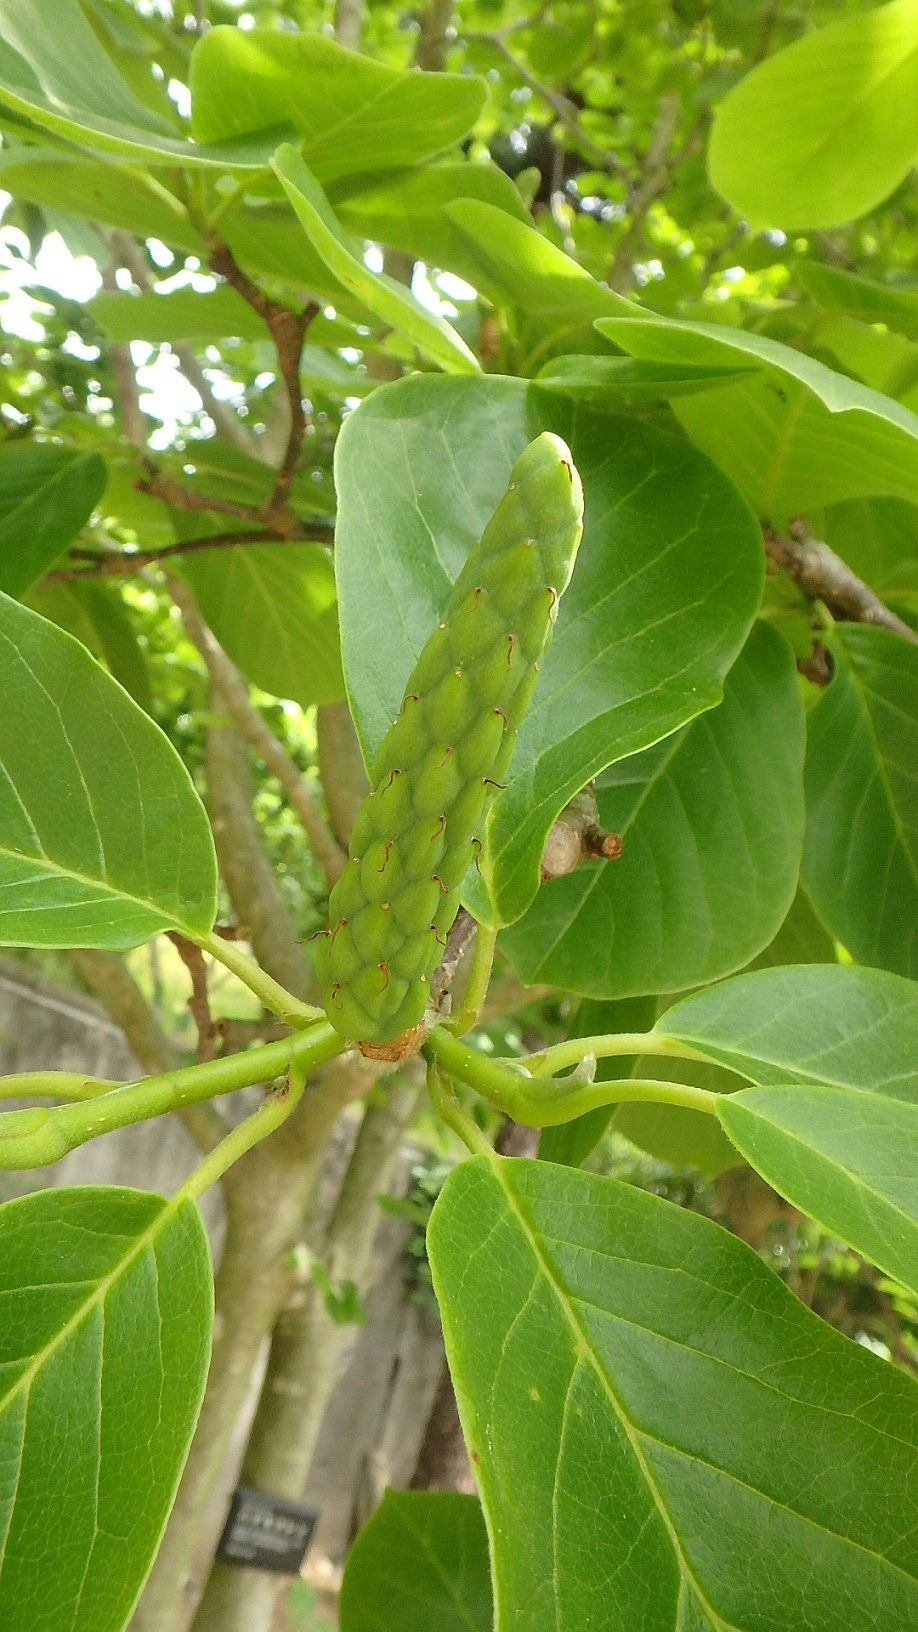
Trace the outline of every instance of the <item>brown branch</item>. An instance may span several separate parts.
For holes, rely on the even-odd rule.
[[[274,490],[263,511],[264,518],[284,522],[288,512],[290,493],[306,428],[300,381],[300,364],[305,335],[310,325],[321,309],[319,302],[312,300],[300,311],[271,299],[242,271],[226,242],[218,241],[211,247],[210,263],[265,322],[276,348],[281,379],[288,398],[290,421],[286,448],[276,475]]]
[[[637,179],[630,190],[626,206],[629,225],[616,247],[609,275],[610,286],[619,292],[630,283],[633,275],[633,260],[642,239],[645,221],[652,205],[666,188],[673,174],[698,145],[704,125],[704,116],[699,116],[677,153],[670,152],[680,113],[679,100],[674,96],[666,96],[661,99],[656,119]]]
[[[74,579],[129,575],[170,558],[202,551],[265,543],[332,542],[334,529],[323,524],[304,524],[295,537],[280,539],[273,533],[262,528],[192,538],[158,549],[106,553],[77,549],[70,550],[71,557],[87,560],[85,567],[64,569],[49,574],[46,581],[70,581]]]
[[[594,791],[591,784],[572,799],[554,822],[545,840],[541,862],[541,877],[543,882],[571,873],[583,860],[593,858],[616,860],[623,852],[623,841],[621,835],[607,831],[601,826]]]
[[[764,531],[765,550],[768,556],[787,571],[808,595],[823,602],[832,614],[843,621],[859,622],[884,628],[913,643],[918,643],[918,634],[888,608],[827,544],[813,536],[805,522],[798,518],[789,527],[787,536],[770,529]]]
[[[332,836],[312,787],[252,704],[245,681],[202,618],[191,590],[182,580],[166,574],[168,589],[181,613],[187,634],[205,661],[213,684],[220,690],[224,705],[243,735],[268,769],[278,778],[303,827],[318,862],[330,884],[334,882],[343,869],[347,857]]]
[[[188,1000],[188,1007],[196,1025],[198,1037],[196,1057],[199,1062],[209,1061],[215,1057],[216,1029],[210,1009],[206,966],[203,953],[199,947],[177,931],[167,931],[168,937],[175,946],[189,974],[191,982],[191,994]]]

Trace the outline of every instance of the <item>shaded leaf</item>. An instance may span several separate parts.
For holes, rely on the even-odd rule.
[[[184,206],[153,178],[123,167],[112,160],[43,149],[14,147],[0,153],[0,184],[18,198],[113,225],[143,237],[155,236],[169,244],[203,256],[207,250],[202,237],[192,225]]]
[[[200,934],[212,928],[216,904],[216,863],[208,820],[186,769],[165,736],[74,638],[4,595],[0,601],[0,815],[0,945],[125,948],[139,944],[161,928],[176,927]]]
[[[628,1185],[556,1165],[482,1156],[460,1166],[446,1182],[428,1228],[429,1253],[463,1425],[477,1472],[492,1549],[497,1632],[545,1632],[593,1626],[631,1632],[678,1627],[700,1632],[785,1632],[790,1625],[820,1632],[877,1625],[908,1632],[918,1615],[918,1542],[901,1517],[914,1504],[918,1394],[911,1380],[823,1324],[788,1291],[754,1252],[715,1224]]]
[[[105,464],[97,455],[55,445],[13,440],[0,446],[0,591],[20,597],[55,563],[87,521],[104,492],[106,478]]]
[[[143,1583],[165,1524],[195,1425],[208,1367],[212,1310],[210,1255],[200,1215],[192,1202],[169,1202],[151,1193],[114,1188],[48,1190],[9,1201],[0,1210],[0,1608],[2,1625],[28,1632],[121,1632]]]
[[[52,133],[93,148],[123,154],[151,165],[215,166],[224,171],[265,167],[279,138],[277,130],[257,140],[218,143],[211,146],[183,140],[174,126],[136,96],[107,54],[76,0],[0,0],[0,103]]]
[[[825,966],[813,964],[760,970],[734,978],[680,1001],[656,1021],[655,1032],[689,1045],[759,1085],[818,1084],[863,1090],[918,1102],[918,984],[886,972],[841,965]]]
[[[813,903],[832,934],[860,961],[878,964],[904,974],[918,976],[918,648],[890,631],[851,624],[837,627],[831,641],[836,675],[811,713],[806,767],[807,835],[804,857],[804,879]]]
[[[478,1500],[452,1491],[400,1491],[386,1490],[382,1503],[358,1535],[349,1552],[340,1599],[341,1632],[387,1632],[396,1625],[412,1632],[492,1632],[492,1600],[487,1535]]]
[[[918,417],[901,405],[792,348],[763,335],[716,325],[633,315],[630,319],[604,318],[596,326],[630,354],[646,360],[687,366],[735,364],[737,357],[755,359],[762,373],[701,395],[680,398],[673,410],[694,441],[729,475],[760,515],[779,523],[801,510],[871,493],[918,500]]]
[[[653,748],[619,762],[600,776],[596,790],[601,825],[623,836],[624,852],[616,862],[592,861],[542,886],[525,916],[502,936],[501,946],[526,984],[545,982],[595,998],[681,990],[741,968],[772,939],[786,915],[795,892],[803,841],[803,793],[804,717],[792,655],[781,637],[760,623],[728,675],[721,704]]]
[[[511,180],[494,164],[445,161],[386,174],[356,177],[333,188],[333,207],[346,228],[360,237],[384,244],[473,281],[478,267],[460,232],[443,208],[458,200],[475,200],[497,208],[519,222],[528,219],[519,193]]]
[[[918,1293],[918,1105],[849,1089],[795,1085],[747,1089],[718,1105],[720,1119],[736,1146],[763,1177],[797,1207],[865,1255],[905,1285]]]
[[[293,699],[303,707],[336,700],[343,695],[334,576],[329,554],[321,546],[308,544],[258,544],[186,556],[181,570],[192,584],[203,615],[225,649],[250,681],[276,696]]]
[[[885,284],[844,270],[817,262],[802,261],[795,267],[794,277],[804,290],[823,306],[836,309],[868,323],[882,323],[914,340],[918,340],[918,289]]]

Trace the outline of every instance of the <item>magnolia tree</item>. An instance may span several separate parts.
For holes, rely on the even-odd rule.
[[[918,1292],[918,643],[918,293],[914,284],[918,4],[781,6],[436,0],[419,16],[387,4],[173,0],[0,0],[0,166],[9,288],[0,487],[0,943],[65,952],[125,1029],[146,1075],[126,1084],[46,1069],[1,1081],[0,1166],[41,1168],[102,1133],[178,1110],[202,1155],[175,1195],[108,1187],[37,1189],[0,1207],[0,1624],[32,1632],[269,1632],[284,1572],[215,1558],[222,1475],[267,1337],[271,1354],[239,1476],[275,1520],[302,1497],[350,1306],[366,1280],[381,1191],[412,1117],[453,1161],[426,1235],[454,1391],[478,1493],[391,1492],[350,1551],[340,1606],[345,1630],[907,1632],[918,1624],[915,1343],[902,1326]],[[707,1177],[749,1164],[790,1218],[813,1220],[892,1315],[887,1347],[834,1330],[758,1253],[717,1221],[607,1173],[611,1118],[633,1143]],[[178,1057],[121,955],[166,934],[188,965],[197,1057]],[[97,264],[102,288],[82,307],[53,287],[47,256],[60,241]],[[354,1149],[331,1207],[315,1198],[331,1130],[363,1099]],[[250,1030],[214,1021],[207,987],[215,964],[248,989]],[[216,1301],[198,1199],[219,1182],[227,1214]],[[536,1159],[505,1156],[507,1120],[541,1132]],[[197,392],[188,412],[161,407],[169,366]]]

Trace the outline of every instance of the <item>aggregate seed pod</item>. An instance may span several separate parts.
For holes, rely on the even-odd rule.
[[[347,866],[330,894],[330,926],[319,941],[316,964],[330,1022],[344,1037],[374,1046],[397,1040],[419,1026],[427,1003],[429,983],[458,907],[460,883],[479,846],[478,830],[512,754],[516,733],[532,695],[562,593],[570,579],[582,528],[582,489],[565,443],[550,432],[532,441],[513,467],[509,487],[460,573],[441,623],[429,638],[408,681],[400,714],[382,742],[372,773],[373,789],[355,819]]]

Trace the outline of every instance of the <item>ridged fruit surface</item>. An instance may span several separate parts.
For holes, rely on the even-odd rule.
[[[458,908],[460,883],[476,853],[481,822],[511,759],[516,733],[532,695],[557,612],[558,599],[569,582],[582,530],[582,488],[566,444],[550,432],[530,442],[512,469],[509,486],[457,579],[443,619],[429,638],[408,681],[399,716],[383,740],[372,774],[373,789],[359,811],[351,837],[348,864],[331,893],[328,928],[319,941],[316,963],[330,1022],[348,1039],[380,1044],[407,1031],[422,1020],[431,979]]]

